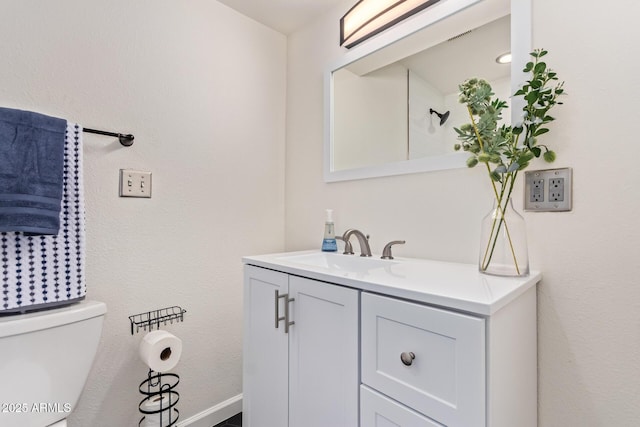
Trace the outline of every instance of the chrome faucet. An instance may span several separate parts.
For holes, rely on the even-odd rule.
[[[345,243],[345,249],[344,254],[354,254],[350,244],[349,240],[352,235],[356,236],[359,242],[361,251],[361,257],[370,257],[372,256],[370,248],[368,241],[368,236],[366,236],[360,231],[356,229],[349,229],[343,233],[342,239]]]

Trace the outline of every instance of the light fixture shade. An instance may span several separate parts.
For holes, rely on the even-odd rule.
[[[340,20],[340,46],[344,46],[350,48],[422,10],[440,1],[441,0],[359,0]]]
[[[499,64],[510,64],[512,60],[512,54],[509,52],[499,55],[496,59],[496,62]]]

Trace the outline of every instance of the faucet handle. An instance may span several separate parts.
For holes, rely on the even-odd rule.
[[[391,249],[393,245],[398,244],[404,244],[407,242],[404,240],[396,240],[390,242],[386,244],[383,250],[383,255],[382,253],[381,259],[395,259],[392,255]]]
[[[336,234],[335,238],[344,242],[344,250],[343,254],[353,255],[354,254],[352,246],[349,240],[345,240],[342,236],[337,236]]]

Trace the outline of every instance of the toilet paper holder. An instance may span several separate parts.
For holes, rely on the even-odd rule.
[[[164,373],[156,372],[150,369],[148,374],[148,378],[141,383],[139,387],[139,392],[146,396],[139,402],[139,410],[144,416],[139,420],[138,427],[145,427],[148,425],[158,425],[164,427],[174,426],[177,422],[179,417],[179,411],[176,407],[179,400],[179,394],[175,389],[179,382],[179,375],[172,373]]]
[[[134,328],[136,333],[143,329],[143,331],[152,331],[154,328],[159,330],[160,324],[166,325],[167,323],[182,322],[184,319],[185,310],[178,306],[173,306],[141,313],[130,316],[129,317],[131,328],[131,334],[134,335]]]
[[[149,369],[147,379],[140,383],[139,392],[145,396],[139,403],[139,411],[144,415],[138,423],[138,427],[146,427],[152,425],[159,425],[163,427],[175,426],[179,417],[179,412],[176,406],[179,400],[179,394],[175,389],[180,379],[178,375],[173,373],[162,373]],[[178,306],[172,306],[129,316],[131,331],[132,336],[142,329],[146,331],[159,330],[161,324],[183,322],[186,310]]]

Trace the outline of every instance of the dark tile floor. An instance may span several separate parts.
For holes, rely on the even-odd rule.
[[[241,427],[242,425],[242,413],[240,413],[219,424],[212,427]]]

